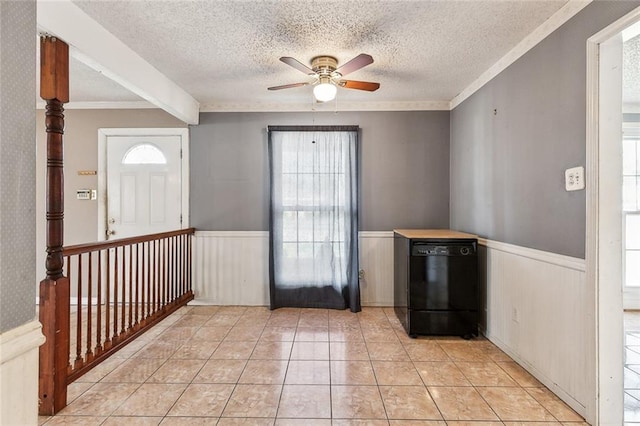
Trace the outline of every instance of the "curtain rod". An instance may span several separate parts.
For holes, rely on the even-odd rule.
[[[328,125],[322,126],[277,126],[268,126],[268,131],[293,131],[302,132],[309,131],[307,132],[320,131],[359,131],[359,125],[346,125],[332,126]]]

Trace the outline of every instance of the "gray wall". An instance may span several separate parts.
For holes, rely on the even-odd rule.
[[[564,169],[576,166],[585,166],[586,90],[586,39],[640,4],[639,1],[598,1],[591,4],[451,112],[451,226],[456,229],[475,233],[490,239],[576,257],[583,258],[585,249],[585,191],[565,192],[564,187]]]
[[[35,319],[35,278],[33,265],[35,261],[35,157],[36,153],[34,120],[36,33],[36,1],[0,1],[0,192],[1,196],[0,209],[0,334]]]
[[[361,202],[360,229],[366,231],[387,231],[396,228],[446,228],[449,224],[449,112],[443,111],[425,112],[253,113],[202,113],[199,126],[191,127],[190,203],[191,225],[201,230],[242,231],[268,231],[268,208],[269,188],[268,184],[267,125],[359,125],[361,129],[361,142],[360,146]]]

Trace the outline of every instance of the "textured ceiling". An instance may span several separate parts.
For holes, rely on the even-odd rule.
[[[640,113],[640,34],[631,39],[626,41],[623,45],[623,102],[625,112],[631,112]]]
[[[340,89],[338,102],[413,103],[451,100],[519,42],[563,6],[567,0],[476,0],[472,1],[440,0],[407,1],[389,0],[317,0],[145,1],[74,1],[81,9],[199,101],[203,109],[218,109],[307,102],[312,102],[311,87],[303,87],[278,91],[266,91],[269,86],[308,81],[307,76],[277,60],[282,56],[291,56],[306,64],[315,56],[323,54],[335,56],[341,64],[361,53],[371,54],[376,62],[350,75],[350,79],[381,82],[381,88],[374,93]],[[71,65],[71,96],[74,101],[135,100],[136,96],[110,87],[112,83],[96,82],[100,75],[79,64]]]

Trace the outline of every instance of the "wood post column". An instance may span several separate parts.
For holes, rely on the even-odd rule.
[[[39,297],[39,315],[46,341],[40,348],[39,355],[39,415],[53,415],[66,406],[67,392],[67,375],[69,364],[69,338],[70,304],[69,281],[63,274],[64,261],[63,256],[64,179],[63,174],[63,153],[64,111],[63,104],[69,100],[68,45],[55,37],[42,36],[40,41],[41,53],[40,95],[46,102],[45,122],[47,135],[46,214],[46,278],[40,282]]]

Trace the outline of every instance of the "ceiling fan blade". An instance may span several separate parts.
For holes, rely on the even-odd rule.
[[[343,76],[358,70],[374,62],[372,56],[363,53],[357,56],[337,69],[336,71],[343,75]]]
[[[339,83],[340,86],[345,88],[369,91],[375,91],[380,87],[380,83],[349,80],[341,80]]]
[[[295,83],[277,86],[267,88],[269,89],[267,90],[278,90],[290,88],[299,87],[304,86],[310,84],[305,82],[303,83]]]
[[[281,57],[280,60],[281,61],[286,64],[308,75],[312,75],[316,73],[310,68],[306,66],[294,58],[290,57]]]

